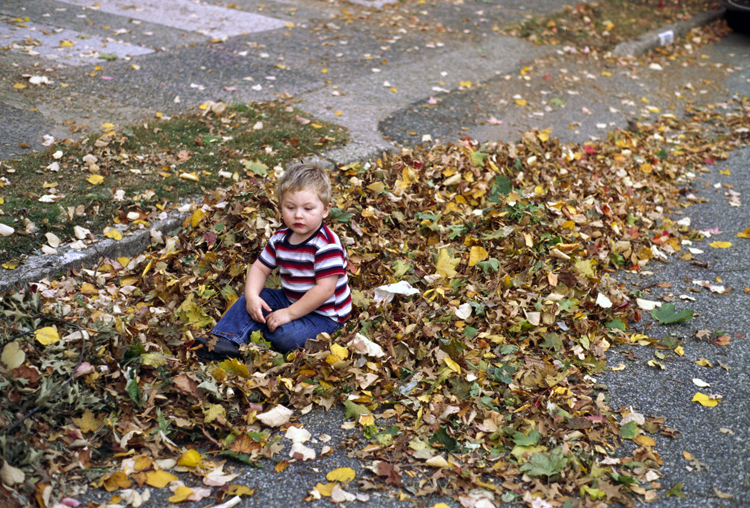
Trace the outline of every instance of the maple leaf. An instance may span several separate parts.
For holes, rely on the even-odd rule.
[[[666,304],[651,311],[651,316],[661,324],[668,324],[686,322],[690,321],[695,313],[692,310],[686,309],[676,312],[674,304]]]
[[[562,448],[558,447],[549,453],[543,452],[537,452],[532,454],[528,461],[521,465],[520,470],[527,473],[530,476],[544,476],[551,477],[561,472],[565,468],[569,456],[563,455]]]

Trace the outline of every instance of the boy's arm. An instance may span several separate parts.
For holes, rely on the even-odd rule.
[[[296,302],[285,309],[280,309],[270,314],[266,317],[266,323],[272,332],[277,327],[305,316],[319,307],[331,297],[335,292],[337,283],[339,276],[331,276],[316,280],[315,286],[305,293],[305,295]]]
[[[270,274],[272,270],[264,264],[258,258],[251,266],[246,281],[244,291],[247,313],[256,321],[265,323],[265,319],[261,310],[265,309],[270,312],[271,310],[267,303],[260,298],[260,293],[263,289],[267,278]]]

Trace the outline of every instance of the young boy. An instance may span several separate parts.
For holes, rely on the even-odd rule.
[[[239,345],[247,342],[254,331],[261,330],[264,336],[276,349],[285,352],[303,347],[307,339],[312,338],[323,332],[331,334],[338,330],[348,318],[351,311],[351,299],[346,270],[346,252],[338,236],[323,223],[331,208],[331,187],[328,177],[321,168],[314,164],[297,163],[290,166],[277,184],[277,194],[285,226],[274,233],[257,259],[250,268],[245,285],[244,293],[224,315],[210,334],[218,339],[199,337],[195,342],[204,346],[196,352],[202,360],[221,359],[240,356]],[[264,289],[267,277],[276,267],[280,271],[282,289]]]

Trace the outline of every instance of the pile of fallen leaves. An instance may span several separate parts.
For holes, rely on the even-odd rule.
[[[362,458],[374,475],[359,482],[359,488],[399,488],[415,496],[441,493],[469,506],[521,500],[539,506],[561,506],[569,499],[629,504],[658,497],[660,460],[653,435],[674,436],[663,420],[607,407],[607,395],[591,376],[602,370],[612,343],[637,341],[665,349],[674,347],[629,332],[629,323],[642,319],[636,305],[611,274],[619,269],[637,270],[675,253],[700,235],[665,215],[676,203],[691,177],[748,140],[750,103],[738,101],[696,112],[686,121],[664,114],[658,121],[612,132],[606,141],[564,146],[544,132],[527,132],[518,143],[481,146],[471,141],[404,151],[371,164],[342,166],[332,176],[337,195],[329,223],[347,245],[356,311],[343,332],[309,341],[307,349],[283,357],[256,335],[244,351],[244,361],[202,364],[195,358],[193,336],[207,333],[241,291],[247,266],[280,222],[273,198],[277,174],[237,181],[232,187],[208,192],[173,237],[153,233],[150,249],[134,258],[103,259],[100,265],[2,297],[3,330],[0,415],[1,495],[22,504],[34,496],[43,507],[89,483],[113,493],[116,501],[138,505],[149,488],[172,487],[174,501],[253,494],[222,471],[223,463],[186,446],[198,441],[218,456],[254,464],[266,457],[279,462],[314,459],[315,451],[296,441],[292,454],[281,456],[281,436],[302,432],[294,417],[313,408],[345,404],[349,428],[362,428],[349,453]],[[190,472],[202,479],[203,486],[177,482],[176,471]],[[335,498],[354,500],[343,484]],[[307,499],[332,493],[321,485]],[[162,212],[155,207],[142,220],[147,223]],[[632,441],[630,457],[620,448],[624,440]],[[707,124],[722,135],[712,139]]]

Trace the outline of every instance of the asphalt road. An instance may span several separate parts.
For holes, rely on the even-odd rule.
[[[270,99],[283,92],[300,99],[300,107],[351,129],[353,144],[330,156],[340,162],[370,156],[399,143],[419,143],[423,134],[447,141],[468,135],[483,140],[513,141],[527,128],[549,128],[564,141],[581,141],[604,136],[612,126],[625,126],[634,113],[642,113],[637,100],[646,95],[660,109],[685,103],[674,99],[673,83],[691,82],[696,90],[690,100],[720,102],[736,94],[750,95],[750,38],[736,33],[703,48],[708,66],[644,69],[636,77],[617,73],[609,80],[554,52],[518,40],[495,36],[480,19],[515,21],[528,12],[544,13],[560,9],[565,1],[482,4],[483,15],[476,15],[477,4],[440,5],[424,16],[423,23],[442,23],[442,33],[355,23],[332,17],[339,10],[327,2],[304,1],[296,3],[236,1],[243,10],[260,16],[246,25],[245,33],[234,34],[219,22],[195,26],[187,19],[169,24],[155,15],[84,9],[79,1],[9,0],[0,4],[0,16],[31,18],[28,24],[74,31],[92,46],[86,51],[119,52],[118,60],[80,59],[81,52],[51,60],[23,49],[0,51],[0,161],[28,152],[19,143],[41,150],[44,133],[60,138],[73,135],[65,124],[68,119],[95,130],[106,121],[121,126],[162,113],[182,112],[206,100],[246,101]],[[692,186],[711,201],[682,210],[696,228],[717,228],[724,232],[715,239],[733,242],[733,248],[720,250],[697,244],[704,267],[677,260],[649,265],[652,275],[623,274],[623,280],[636,287],[671,282],[670,288],[651,287],[650,300],[665,297],[699,314],[690,324],[646,328],[648,320],[638,325],[652,338],[676,333],[685,350],[685,356],[662,359],[665,370],[648,366],[655,350],[636,346],[612,350],[611,366],[626,365],[623,371],[609,371],[598,380],[608,386],[611,407],[627,406],[647,416],[660,416],[680,433],[678,439],[658,438],[658,450],[664,463],[663,492],[683,482],[686,499],[661,496],[651,507],[750,506],[750,316],[750,297],[743,289],[750,285],[750,242],[733,236],[750,225],[746,206],[730,207],[718,183],[731,185],[744,196],[748,196],[750,150],[746,149],[715,165]],[[243,475],[236,481],[256,489],[256,493],[238,506],[301,506],[303,496],[334,467],[354,467],[358,480],[368,477],[357,459],[348,458],[341,442],[355,433],[342,430],[343,411],[335,408],[328,413],[316,410],[300,419],[316,439],[327,433],[336,452],[320,461],[293,464],[280,474],[269,460],[262,469],[232,466]],[[723,395],[718,407],[705,408],[690,400],[698,390],[693,377],[711,383],[710,392]],[[367,506],[406,506],[414,501],[400,500],[393,491],[370,491]],[[13,83],[26,82],[22,74],[45,75],[58,84],[14,89]],[[702,329],[729,334],[731,343],[719,347],[695,336]],[[718,280],[732,290],[722,295],[696,289],[693,280]],[[517,80],[518,70],[542,56],[541,71],[529,81]],[[152,491],[152,500],[143,506],[167,506],[165,491]],[[78,499],[103,502],[111,497],[102,491],[92,491]],[[520,112],[513,104],[513,95],[522,95],[534,106]],[[565,104],[547,110],[543,101],[556,93]],[[467,91],[458,90],[461,80],[481,84]],[[433,95],[441,99],[437,108],[422,108]],[[284,24],[279,29],[255,31],[252,27],[272,27],[275,19]],[[426,507],[440,501],[456,507],[452,500],[419,500]],[[687,462],[682,452],[688,452],[706,467]],[[714,367],[699,367],[693,361],[706,357]],[[582,80],[565,82],[562,74],[582,76]],[[718,72],[716,63],[732,68],[733,72]],[[329,506],[327,499],[309,506]],[[544,75],[558,76],[553,85]],[[714,490],[734,497],[722,499]],[[503,124],[488,123],[490,115]],[[684,293],[696,301],[678,299]],[[210,505],[204,501],[186,507]],[[321,440],[312,444],[320,452]],[[102,6],[116,3],[100,0]]]

